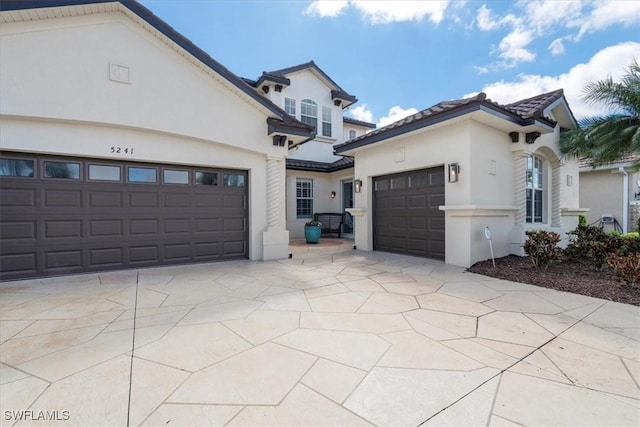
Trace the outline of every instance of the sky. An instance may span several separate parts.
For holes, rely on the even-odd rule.
[[[610,77],[616,82],[634,60],[640,62],[640,1],[622,0],[573,1],[551,0],[501,1],[389,1],[163,0],[141,0],[142,4],[238,76],[256,79],[264,71],[271,71],[307,62],[312,60],[344,90],[357,97],[358,102],[345,110],[345,115],[383,126],[445,100],[458,99],[485,92],[491,100],[504,104],[562,88],[577,119],[610,113],[603,106],[584,103],[583,97],[585,84]]]

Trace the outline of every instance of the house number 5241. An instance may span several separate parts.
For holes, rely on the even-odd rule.
[[[133,155],[134,151],[132,147],[125,147],[111,146],[110,148],[110,152],[114,154],[124,154]]]

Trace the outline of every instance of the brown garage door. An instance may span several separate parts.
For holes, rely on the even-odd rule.
[[[444,167],[426,169],[373,178],[374,188],[374,210],[373,214],[374,250],[400,253],[444,260],[445,254],[445,227],[444,212],[439,210],[439,206],[444,204]]]
[[[0,279],[11,279],[125,268],[243,258],[248,258],[247,203],[247,172],[242,171],[45,156],[34,156],[4,152],[0,157]]]

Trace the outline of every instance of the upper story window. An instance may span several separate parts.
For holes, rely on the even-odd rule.
[[[294,99],[289,98],[285,98],[285,112],[293,117],[297,116],[296,115],[296,100]]]
[[[543,160],[536,156],[531,156],[527,159],[526,182],[526,223],[542,223],[544,220],[544,197],[545,193],[544,182],[544,165]]]
[[[328,107],[322,107],[322,135],[326,137],[331,137],[332,135],[331,113],[331,109]]]
[[[303,99],[301,102],[301,114],[300,118],[302,122],[313,126],[317,128],[318,123],[317,122],[318,113],[317,104],[313,101],[309,99]]]
[[[350,130],[349,131],[349,139],[353,139],[356,138],[356,131],[352,129]]]

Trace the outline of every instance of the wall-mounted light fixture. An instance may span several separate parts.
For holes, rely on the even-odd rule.
[[[335,191],[331,191],[330,195],[331,199],[335,199],[336,195],[336,192]]]
[[[448,181],[449,183],[453,183],[458,182],[459,175],[460,171],[460,167],[458,163],[450,163],[452,164],[448,164]]]
[[[363,184],[361,180],[357,179],[354,182],[354,190],[356,193],[360,193]]]

